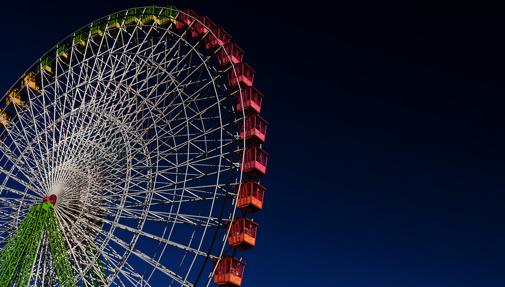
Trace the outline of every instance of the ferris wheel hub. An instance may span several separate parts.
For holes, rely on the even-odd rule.
[[[50,194],[52,195],[46,196],[43,198],[43,202],[47,202],[53,205],[53,207],[56,203],[57,201],[57,196],[54,194]]]

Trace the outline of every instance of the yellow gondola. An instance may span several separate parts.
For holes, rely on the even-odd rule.
[[[93,23],[90,30],[91,37],[96,41],[97,41],[102,37],[104,36],[104,32],[106,25],[106,24],[101,21],[100,21]]]
[[[122,22],[124,18],[125,17],[120,14],[122,13],[116,13],[110,17],[107,23],[107,28],[109,31],[118,30],[121,28],[121,22]]]
[[[141,14],[141,10],[139,9],[131,9],[127,11],[127,14],[125,18],[124,23],[127,26],[136,24],[140,22],[140,18],[139,17]]]
[[[87,37],[87,33],[83,32],[82,32],[78,34],[74,34],[73,41],[73,45],[75,45],[78,49],[82,51],[86,45]]]
[[[147,8],[142,16],[141,20],[143,24],[150,24],[155,23],[159,25],[161,22],[158,17],[159,13],[160,15],[160,10],[159,8],[151,7],[152,8]]]
[[[19,89],[12,89],[8,94],[6,100],[6,104],[8,105],[13,104],[17,106],[23,106],[27,103],[22,99],[20,92],[17,90]]]
[[[10,118],[6,111],[2,110],[0,110],[0,124],[2,124],[4,126],[8,126],[10,123]]]
[[[165,8],[164,8],[159,18],[159,24],[165,26],[173,22],[174,26],[177,22],[176,23],[177,8],[176,10],[175,6],[169,6]]]
[[[41,70],[42,70],[52,75],[54,71],[54,62],[50,59],[46,57],[47,58],[43,58],[40,63]]]
[[[68,61],[69,59],[69,48],[64,44],[60,45],[57,48],[56,54],[58,58],[62,59],[64,61]]]
[[[34,90],[40,90],[40,87],[37,79],[35,73],[31,72],[30,72],[24,76],[23,81],[25,85],[26,86]],[[11,92],[12,93],[14,90]]]

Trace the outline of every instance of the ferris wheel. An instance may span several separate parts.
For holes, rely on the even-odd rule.
[[[260,115],[263,96],[253,85],[254,70],[244,62],[243,52],[224,29],[189,9],[181,10],[171,6],[128,9],[97,20],[64,39],[31,66],[0,100],[0,286],[212,286],[241,286],[245,267],[243,252],[255,246],[259,224],[252,219],[252,214],[262,209],[265,190],[259,179],[265,174],[268,154],[262,149],[268,124]]]

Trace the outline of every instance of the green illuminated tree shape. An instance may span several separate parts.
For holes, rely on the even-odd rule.
[[[26,217],[3,249],[0,254],[0,286],[27,286],[29,285],[35,260],[43,237],[44,231],[46,233],[58,280],[60,286],[70,287],[77,286],[76,280],[69,261],[66,255],[67,253],[59,226],[57,217],[55,215],[53,205],[48,202],[43,202],[31,208]]]

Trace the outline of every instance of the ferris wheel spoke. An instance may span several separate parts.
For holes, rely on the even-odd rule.
[[[217,102],[212,104],[208,106],[203,110],[195,114],[183,121],[180,119],[178,120],[182,122],[180,123],[175,126],[171,128],[173,134],[178,134],[181,132],[183,132],[186,127],[184,126],[186,123],[191,121],[199,117],[210,110],[214,108],[219,106],[225,99],[219,99],[221,100],[217,100]],[[178,121],[176,120],[171,120],[176,122]],[[175,119],[177,119],[176,116]]]
[[[41,114],[45,122],[41,123],[36,119],[35,113],[30,104],[28,108],[27,108],[30,120],[27,120],[27,122],[24,126],[23,129],[30,127],[35,131],[35,137],[38,138],[40,137],[39,132],[40,128],[39,127],[40,123],[44,127],[48,126],[48,122],[46,119],[47,109],[43,108],[38,111],[43,111]],[[49,150],[49,141],[48,134],[44,132],[45,136],[45,140],[38,141],[38,148],[41,160],[44,158],[42,154]],[[49,165],[44,164],[38,168],[42,168],[46,179],[47,177]],[[29,98],[33,98],[35,93],[29,88],[25,87]],[[46,97],[42,96],[42,104],[44,108],[47,104]],[[23,121],[21,119],[19,124],[23,125]],[[19,119],[24,118],[23,116]],[[42,150],[45,148],[45,151]],[[27,123],[30,122],[30,124]],[[46,184],[47,186],[47,181]]]
[[[127,263],[124,259],[123,261],[123,255],[119,254],[119,252],[110,245],[108,244],[105,249],[101,251],[101,255],[104,257],[107,270],[111,273],[107,276],[107,278],[111,278],[117,275],[122,270],[121,266],[128,266],[128,261]],[[113,281],[108,279],[107,279],[107,281]]]
[[[212,185],[191,186],[181,187],[177,187],[167,188],[165,184],[158,187],[149,190],[129,191],[127,196],[143,196],[148,193],[152,193],[155,195],[159,202],[153,201],[152,200],[151,205],[162,204],[177,203],[180,201],[172,200],[169,198],[178,195],[184,190],[184,195],[181,195],[181,201],[192,201],[207,200],[204,196],[214,196],[217,189],[222,191],[222,196],[233,194],[227,191],[224,184]],[[111,197],[120,196],[112,194]]]
[[[76,238],[74,232],[62,232],[63,237],[65,242],[66,242],[67,246],[73,246],[73,248],[69,248],[68,252],[73,260],[77,263],[73,265],[75,270],[80,276],[81,280],[85,281],[89,284],[90,283],[86,278],[84,270],[83,271],[81,267],[81,263],[87,262],[87,258],[83,260],[84,257],[87,257],[87,251],[82,245],[80,240]],[[72,221],[71,219],[67,218],[62,214],[58,212],[56,214],[59,219],[60,225],[63,231],[72,229],[67,222],[69,219],[71,223]],[[76,252],[75,249],[78,248],[84,252]]]
[[[16,198],[8,197],[10,198],[4,197],[0,197],[0,209],[7,209],[5,208],[14,209],[19,208],[21,204],[22,205],[29,206],[38,201],[40,201],[35,198],[27,198],[23,196],[23,197]]]
[[[27,191],[31,191],[32,192],[36,195],[40,194],[37,189],[30,184],[26,181],[22,179],[21,179],[16,175],[11,172],[7,171],[0,165],[0,173],[6,175],[7,178],[10,179],[14,180],[17,184],[19,184],[24,187]],[[12,187],[8,187],[3,184],[2,186],[2,190],[5,190],[16,194],[34,198],[34,195],[31,195],[27,192],[20,191],[19,189]]]
[[[137,272],[134,269],[128,262],[124,262],[123,266],[125,267],[123,268],[118,268],[116,273],[119,275],[123,275],[128,281],[131,285],[136,285],[141,283],[148,286],[151,286],[148,282],[144,280],[144,276],[141,275]],[[123,281],[120,276],[117,276],[118,280],[120,280],[122,286],[125,286]]]
[[[22,191],[20,190],[13,187],[3,186],[3,184],[0,188],[1,188],[0,195],[0,202],[1,200],[5,200],[7,199],[2,197],[2,194],[4,191],[10,193],[10,194],[14,194],[19,196],[19,198],[9,198],[9,200],[23,201],[27,201],[27,203],[31,202],[40,201],[40,197],[38,197],[34,195],[27,193],[30,191],[27,187]]]
[[[74,155],[81,154],[84,150],[90,146],[95,146],[94,152],[101,152],[100,154],[105,158],[107,158],[107,152],[96,142],[97,138],[93,136],[89,135],[86,137],[81,136],[68,139],[62,142],[63,145],[73,146],[71,153],[69,149],[69,155],[66,159],[62,159],[60,165],[63,165],[66,160],[71,159],[77,163],[80,161],[85,159],[75,157]],[[114,136],[114,130],[110,129],[109,128],[109,132],[106,132],[105,136]],[[77,133],[78,136],[82,133]],[[73,139],[77,137],[77,140]],[[66,143],[70,141],[72,143]]]
[[[84,241],[85,244],[88,245],[88,248],[91,248],[96,251],[97,255],[90,255],[94,258],[88,257],[81,263],[89,262],[95,262],[101,255],[106,261],[107,270],[108,266],[112,264],[113,265],[114,260],[111,259],[111,256],[107,255],[106,250],[110,251],[108,248],[105,250],[100,249],[94,242],[94,241],[87,236],[82,230],[78,229],[73,235],[73,240],[79,242]],[[94,272],[95,275],[98,276],[102,284],[107,284],[107,280],[104,273],[101,272],[96,265],[97,264],[93,264],[84,270],[81,269],[81,273],[89,274],[90,272]],[[86,279],[90,276],[83,276],[85,282],[89,284],[89,286],[95,286],[87,280],[92,280],[90,279]],[[91,250],[85,249],[82,253],[86,254]]]
[[[208,151],[200,151],[199,153],[195,153],[196,156],[185,161],[177,164],[178,165],[168,167],[161,170],[157,173],[162,174],[170,172],[181,169],[183,167],[189,167],[195,169],[195,171],[198,171],[198,176],[206,174],[196,169],[196,166],[208,166],[226,168],[233,167],[233,162],[229,162],[225,165],[212,164],[216,159],[225,158],[233,154],[235,152],[224,152],[226,153],[221,152],[221,147],[226,145],[223,145],[215,149]],[[212,154],[216,152],[218,154]]]
[[[162,154],[175,154],[183,148],[191,144],[200,140],[206,143],[210,141],[205,138],[212,134],[218,133],[232,124],[227,123],[227,124],[222,125],[210,128],[200,133],[191,134],[183,133],[182,134],[179,132],[184,132],[184,130],[180,130],[170,135],[173,137],[180,137],[185,139],[184,141],[162,152]],[[221,143],[225,146],[231,144],[236,143],[236,139],[231,138],[227,140],[216,140],[216,142]],[[215,151],[219,150],[220,146],[218,146]],[[161,135],[162,139],[164,136],[162,133]],[[207,151],[202,151],[205,152]]]
[[[206,197],[202,196],[192,196],[174,192],[161,194],[162,193],[154,193],[150,191],[144,192],[138,192],[134,195],[127,194],[130,201],[136,197],[143,198],[142,196],[147,193],[153,193],[153,198],[150,203],[146,203],[141,201],[129,202],[124,207],[131,208],[137,208],[146,207],[147,205],[154,206],[160,205],[165,206],[171,206],[179,204],[194,204],[199,202],[212,201],[216,199],[229,199],[233,197],[233,195],[224,194],[220,195],[215,195],[215,191],[209,192],[211,195]],[[169,199],[168,197],[178,198],[176,199]],[[183,191],[182,187],[180,190]]]
[[[68,97],[63,97],[64,101],[62,104],[59,97],[55,100],[53,106],[52,105],[53,112],[48,124],[52,134],[52,147],[50,152],[51,154],[50,158],[53,159],[57,158],[61,145],[61,141],[65,141],[66,137],[62,136],[62,132],[70,129],[69,125],[65,125],[65,120],[72,115],[72,108],[69,108],[71,112],[67,116],[66,105],[65,106]],[[64,73],[59,77],[57,76],[54,82],[53,90],[56,95],[68,95],[68,91],[64,88],[69,86],[70,77],[67,76],[67,78],[61,77],[66,74]],[[52,160],[50,166],[52,171],[56,168],[59,163],[55,160]],[[71,57],[69,65],[71,66],[73,57]],[[54,174],[50,181],[54,181]],[[70,67],[67,71],[71,71]],[[59,119],[59,125],[57,124]],[[58,75],[59,70],[57,70]]]
[[[186,200],[183,199],[188,199],[188,201],[195,201],[204,200],[204,198],[193,193],[192,189],[201,189],[202,187],[198,185],[191,185],[186,183],[202,178],[202,176],[199,176],[191,178],[185,178],[182,180],[176,182],[167,177],[166,178],[163,174],[157,175],[167,180],[168,181],[164,183],[165,189],[168,188],[168,191],[173,191],[170,193],[163,193],[159,190],[147,190],[135,191],[131,194],[127,194],[130,196],[137,196],[151,193],[158,197],[161,197],[162,200],[169,200],[164,196],[174,196],[176,195],[180,197],[182,203]],[[223,189],[219,184],[217,184],[210,187],[204,187],[208,189],[212,189],[214,191],[206,193],[216,197],[216,192]],[[190,195],[182,195],[175,192],[177,190],[182,191],[182,194],[186,192]],[[212,172],[205,175],[206,176],[211,176],[219,173],[217,172]],[[234,168],[224,169],[220,172],[224,172],[228,170],[233,170]],[[231,193],[227,192],[223,192],[223,195],[233,194]],[[173,202],[179,202],[174,200]]]
[[[87,214],[87,216],[95,220],[102,221],[102,222],[119,228],[130,233],[136,234],[156,241],[160,243],[166,244],[168,245],[200,256],[207,257],[207,256],[211,258],[216,259],[217,257],[215,256],[190,247],[183,244],[178,243],[147,232],[118,223],[101,218],[91,215]]]
[[[12,127],[8,132],[13,143],[19,153],[20,158],[23,158],[25,162],[27,167],[32,173],[36,177],[40,180],[42,185],[46,185],[43,181],[45,171],[44,167],[42,167],[36,171],[37,163],[41,161],[42,157],[41,158],[42,151],[32,144],[30,138],[34,138],[36,136],[34,134],[30,134],[30,128],[24,124],[21,116],[20,120],[16,121],[20,124]],[[36,150],[37,148],[38,152]]]
[[[122,258],[119,254],[112,252],[116,257],[116,261],[111,255],[111,253],[106,253],[111,251],[110,246],[103,250],[99,246],[95,244],[93,239],[88,237],[90,236],[80,229],[76,229],[76,231],[73,240],[79,242],[83,242],[97,252],[97,255],[93,256],[95,257],[86,259],[87,261],[91,260],[91,262],[95,262],[100,255],[104,257],[107,268],[109,271],[113,272],[114,269],[118,269],[119,260]],[[101,272],[96,272],[99,276],[102,283],[107,284],[107,280]],[[89,269],[81,271],[83,273],[90,270]],[[64,213],[59,215],[62,217],[65,217]],[[94,227],[90,225],[89,229],[94,229]],[[84,254],[90,250],[84,250]],[[67,223],[67,229],[70,228]],[[82,244],[79,244],[82,250]],[[92,268],[95,268],[95,265],[92,265]],[[78,236],[79,238],[75,237]]]
[[[141,93],[146,95],[146,98],[152,98],[156,97],[154,93],[161,84],[168,84],[166,89],[170,89],[172,84],[176,85],[174,91],[183,91],[182,87],[183,88],[187,88],[192,85],[202,85],[197,92],[201,92],[214,82],[207,79],[194,80],[190,82],[179,82],[175,80],[177,74],[186,71],[192,71],[192,73],[199,69],[203,67],[202,65],[198,66],[194,65],[183,66],[180,70],[174,70],[168,71],[163,68],[164,63],[162,58],[159,62],[151,56],[146,58],[140,58],[143,64],[151,68],[152,77],[161,77],[157,84],[153,85],[152,87],[146,86],[147,82],[143,80],[143,85],[137,89],[137,93]]]
[[[2,144],[0,144],[0,149],[3,153],[2,159],[7,159],[11,166],[11,171],[6,170],[1,164],[0,167],[0,174],[3,174],[14,180],[23,186],[26,187],[35,192],[38,191],[29,183],[26,181],[31,179],[36,178],[36,174],[33,169],[26,165],[25,161],[23,165],[20,165],[22,160],[27,158],[21,156],[17,156],[13,154],[10,150],[6,150]],[[18,175],[22,175],[25,179],[21,179]]]
[[[143,278],[141,277],[137,277],[131,276],[135,274],[130,274],[130,273],[123,270],[124,269],[119,269],[119,274],[123,275],[123,277],[127,279],[129,283],[133,285],[138,284],[138,282],[144,282]],[[118,278],[120,277],[119,275]],[[122,283],[122,280],[121,281]],[[124,283],[123,284],[124,286]]]
[[[194,285],[184,281],[186,280],[183,279],[183,278],[173,271],[164,266],[144,253],[138,250],[132,250],[125,244],[126,243],[118,238],[114,237],[112,239],[122,247],[128,250],[138,258],[155,268],[159,271],[165,274],[183,286],[193,287],[192,286]]]
[[[108,267],[109,265],[116,266],[110,256],[108,256],[105,250],[101,250],[82,230],[78,229],[73,234],[73,240],[77,242],[83,241],[87,246],[87,248],[91,248],[97,252],[97,255],[91,255],[80,261],[79,260],[80,264],[88,264],[91,262],[96,262],[101,255],[106,261],[106,269],[110,270]],[[92,281],[91,276],[98,276],[102,284],[107,285],[108,283],[106,276],[99,268],[96,264],[92,264],[85,268],[84,270],[80,269],[80,273],[85,273],[86,275],[81,277],[84,283],[90,286],[95,286]],[[81,253],[86,254],[90,250],[81,245]],[[90,275],[91,272],[95,275]]]
[[[162,222],[180,224],[186,224],[194,226],[198,226],[202,227],[211,226],[218,227],[222,225],[220,222],[219,218],[208,216],[203,216],[188,214],[184,214],[177,212],[148,211],[147,215],[137,214],[143,212],[136,209],[129,208],[126,206],[121,210],[126,213],[122,218],[127,219],[145,220],[149,221],[158,222]],[[105,219],[104,222],[109,223],[105,221]]]
[[[144,80],[140,83],[142,84],[141,88],[137,89],[137,92],[135,93],[139,93],[138,91],[142,89],[142,86],[147,82]],[[153,90],[157,89],[158,85],[154,85],[152,89]],[[150,94],[148,94],[146,98],[146,99],[149,98]],[[148,75],[151,76],[153,75]],[[138,77],[138,74],[137,75]]]
[[[12,128],[6,129],[14,145],[18,152],[18,155],[22,157],[28,163],[32,162],[36,162],[37,157],[35,156],[35,152],[32,147],[29,143],[29,138],[32,136],[28,136],[26,130],[22,128],[23,133],[14,127],[10,127]],[[36,172],[31,165],[27,165],[27,169],[28,167],[35,175]]]
[[[211,150],[205,150],[199,149],[198,153],[191,153],[197,156],[186,160],[185,163],[178,164],[169,168],[176,168],[188,164],[192,162],[204,161],[206,160],[205,156],[216,152],[219,154],[213,156],[220,156],[224,157],[233,153],[229,152],[222,153],[222,148],[235,143],[235,140],[231,140],[225,141],[222,140],[218,142],[222,144]],[[174,147],[171,147],[162,153],[162,157],[165,161],[172,155],[176,155],[182,150],[186,148],[190,145],[195,147],[194,141],[198,140],[201,136],[197,136],[189,139],[181,143]],[[208,134],[219,131],[221,128],[219,127],[214,130],[210,130]],[[203,140],[206,144],[209,141]]]
[[[177,186],[181,185],[185,186],[188,182],[192,182],[196,180],[201,179],[205,177],[209,177],[227,172],[227,171],[231,171],[236,169],[236,167],[230,167],[216,171],[209,172],[207,173],[203,176],[199,176],[190,178],[186,178],[178,181],[172,182],[168,185],[166,186]],[[159,175],[159,176],[164,177],[163,175]]]
[[[183,286],[187,286],[189,287],[194,285],[184,281],[178,274],[168,268],[164,266],[159,262],[153,259],[149,256],[139,250],[129,246],[129,244],[116,236],[112,234],[108,234],[108,238],[126,251],[134,255],[139,259],[150,265],[155,268],[159,271],[165,274],[179,283]],[[104,232],[99,229],[96,230],[99,232]]]

